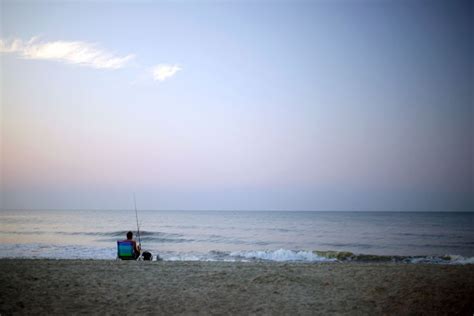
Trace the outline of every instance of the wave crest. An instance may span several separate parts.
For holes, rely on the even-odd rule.
[[[323,257],[317,254],[310,251],[297,251],[282,249],[271,251],[242,251],[229,253],[231,257],[242,258],[254,260],[277,261],[277,262],[294,261],[313,262],[336,261],[336,259]]]

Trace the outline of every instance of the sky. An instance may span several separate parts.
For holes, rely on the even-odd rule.
[[[474,139],[473,80],[474,4],[470,1],[270,1],[83,1],[1,1],[0,12],[0,159],[0,209],[131,209],[135,192],[139,209],[168,210],[337,210],[402,211],[474,211]]]

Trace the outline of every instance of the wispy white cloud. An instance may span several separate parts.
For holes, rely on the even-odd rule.
[[[179,65],[175,64],[171,65],[172,64],[158,64],[151,69],[154,80],[159,81],[163,81],[175,75],[178,71],[182,70],[182,69]]]
[[[117,56],[102,49],[98,45],[80,41],[58,41],[40,42],[36,36],[27,41],[19,39],[4,40],[0,39],[0,53],[12,53],[17,54],[22,57],[28,59],[53,60],[66,63],[91,67],[99,69],[117,69],[121,68],[135,56],[133,55],[121,56]]]

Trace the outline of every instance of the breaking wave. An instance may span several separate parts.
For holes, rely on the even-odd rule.
[[[383,262],[406,263],[423,263],[446,264],[474,264],[474,257],[465,257],[458,255],[429,256],[386,256],[382,255],[360,254],[355,254],[351,252],[337,251],[321,251],[315,250],[313,252],[322,257],[335,259],[341,262]]]
[[[234,252],[230,253],[230,256],[236,258],[241,258],[253,260],[278,261],[279,262],[291,261],[314,262],[318,262],[337,261],[333,258],[328,258],[320,256],[316,253],[309,251],[295,251],[283,249],[279,249],[274,251],[246,251]]]
[[[166,233],[161,232],[145,231],[140,231],[140,235],[141,241],[145,242],[168,243],[179,243],[192,242],[192,239],[183,238],[184,236],[180,234]],[[80,235],[84,236],[97,237],[96,240],[100,242],[115,242],[113,241],[124,239],[128,231],[113,231],[111,232],[58,232],[55,234],[70,235]]]
[[[325,262],[336,262],[385,263],[426,264],[474,264],[474,257],[465,257],[457,255],[431,256],[387,256],[363,254],[354,254],[350,252],[324,251],[299,251],[282,249],[276,250],[248,251],[227,252],[223,251],[212,251],[206,254],[190,253],[161,253],[160,258],[166,261],[217,261],[250,262],[262,261],[271,262],[306,262],[310,263]]]
[[[289,262],[312,263],[343,263],[348,262],[371,263],[425,264],[474,264],[474,257],[465,257],[458,255],[430,256],[385,256],[365,254],[355,254],[350,252],[291,250],[285,249],[253,251],[211,251],[206,253],[190,252],[162,251],[158,249],[145,249],[151,252],[156,260],[158,255],[163,261],[206,261],[229,262]],[[116,259],[116,247],[91,247],[83,245],[47,245],[39,243],[29,243],[27,244],[0,244],[0,258],[50,259],[93,259],[112,260]]]

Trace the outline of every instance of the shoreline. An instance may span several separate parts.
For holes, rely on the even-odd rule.
[[[430,264],[457,265],[474,264],[474,255],[457,254],[425,254],[421,255],[381,254],[376,254],[368,252],[352,252],[344,250],[293,250],[280,248],[275,249],[231,251],[213,250],[206,252],[178,252],[162,251],[146,248],[153,254],[153,261],[199,261],[222,262],[250,262],[311,263],[334,262],[389,263],[416,264]],[[24,254],[32,252],[34,248],[38,248],[37,244],[26,247],[22,244],[0,244],[0,259],[41,260],[113,260],[117,259],[115,249],[110,247],[104,248],[80,248],[80,246],[68,246],[48,245],[48,252],[41,255],[24,256]],[[80,255],[71,255],[77,250]],[[156,260],[159,254],[161,260]],[[1,255],[1,253],[10,255]]]
[[[0,298],[0,314],[23,314],[118,313],[136,312],[152,314],[326,314],[388,314],[392,315],[409,314],[471,315],[474,311],[474,265],[450,265],[346,262],[328,263],[242,262],[162,261],[144,262],[108,260],[42,259],[1,259],[0,280],[2,287]]]

